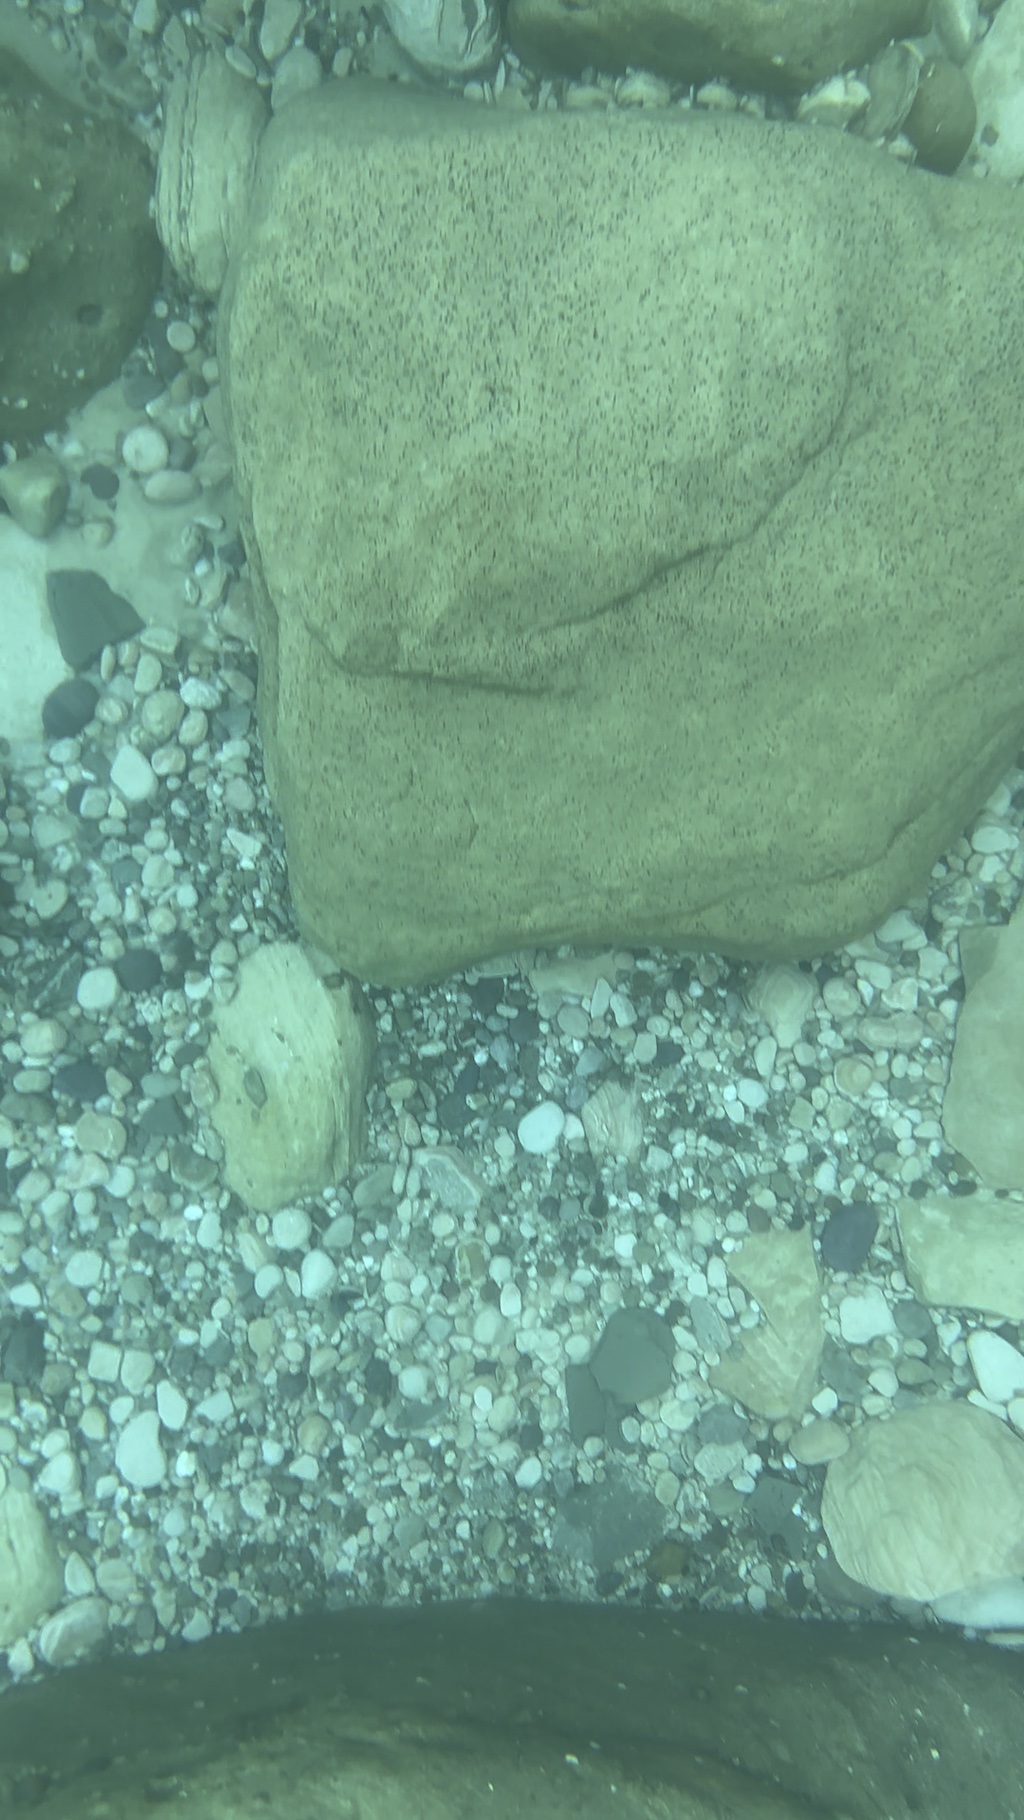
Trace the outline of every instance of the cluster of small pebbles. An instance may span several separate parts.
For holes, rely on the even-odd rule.
[[[116,100],[150,122],[152,149],[158,151],[163,101],[171,81],[202,48],[222,52],[231,68],[268,94],[274,112],[328,77],[362,74],[445,87],[470,100],[531,108],[686,107],[745,112],[851,131],[938,172],[956,171],[970,149],[978,122],[971,82],[964,66],[987,29],[995,6],[986,0],[933,0],[922,37],[893,41],[862,66],[819,81],[801,96],[742,86],[721,76],[690,85],[655,69],[631,68],[618,76],[587,67],[579,77],[539,75],[525,65],[504,36],[497,0],[384,0],[379,9],[344,9],[328,0],[264,0],[260,7],[237,0],[212,0],[164,18],[156,0],[143,0],[93,21],[88,10],[51,0],[30,0],[32,17],[78,62],[86,89]]]

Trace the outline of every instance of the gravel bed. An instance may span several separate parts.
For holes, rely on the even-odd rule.
[[[793,1428],[740,1413],[709,1387],[709,1367],[756,1311],[726,1274],[727,1253],[747,1231],[811,1223],[820,1242],[829,1313],[818,1413],[872,1413],[973,1383],[961,1324],[924,1311],[907,1290],[893,1218],[899,1197],[973,1186],[942,1137],[941,1103],[962,987],[956,940],[965,925],[1007,918],[1021,890],[1024,772],[1008,777],[975,829],[935,868],[929,893],[865,941],[808,966],[809,1014],[792,1045],[773,1034],[762,970],[713,957],[625,951],[608,958],[591,997],[566,956],[522,955],[419,992],[367,989],[379,1038],[365,1161],[352,1184],[271,1217],[252,1213],[219,1185],[217,1150],[193,1105],[213,1009],[252,948],[293,936],[281,835],[263,780],[244,556],[229,518],[200,498],[178,556],[184,604],[203,613],[200,637],[152,626],[101,650],[47,740],[4,758],[0,872],[0,1266],[9,1304],[0,1314],[0,1469],[39,1497],[65,1560],[68,1595],[97,1597],[116,1647],[139,1652],[317,1605],[517,1594],[850,1615],[855,1595],[828,1562],[818,1515],[822,1474],[787,1451]],[[695,1420],[655,1402],[624,1409],[613,1433],[574,1444],[566,1402],[565,1367],[588,1359],[612,1315],[652,1310],[670,1325]],[[168,290],[124,385],[126,430],[143,400],[216,380],[210,313]],[[633,1161],[593,1156],[579,1113],[603,1081],[630,1088],[639,1137]],[[111,481],[95,450],[55,439],[73,480],[68,522],[95,523]],[[852,1270],[893,1308],[895,1333],[861,1345],[844,1336],[840,1312]],[[11,1675],[33,1671],[30,1638],[9,1652]],[[137,477],[166,455],[128,446]],[[48,16],[73,37],[77,20],[66,7]],[[163,79],[158,51],[135,62]]]

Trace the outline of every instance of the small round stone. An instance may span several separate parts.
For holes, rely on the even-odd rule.
[[[44,1059],[57,1053],[64,1046],[65,1034],[63,1027],[58,1020],[50,1018],[38,1018],[25,1026],[21,1032],[20,1041],[23,1054],[30,1059]]]
[[[163,969],[158,955],[147,949],[131,949],[114,961],[114,969],[120,984],[127,992],[139,992],[151,990],[162,980]]]
[[[143,484],[143,494],[148,502],[158,504],[177,504],[186,503],[196,497],[199,491],[199,482],[193,474],[182,470],[164,469],[148,476]]]
[[[534,1454],[521,1461],[517,1468],[514,1476],[516,1485],[522,1489],[532,1489],[540,1484],[543,1474],[541,1462]]]
[[[325,1295],[333,1285],[337,1277],[337,1268],[327,1253],[319,1249],[315,1249],[304,1255],[300,1269],[300,1282],[303,1296],[312,1299]]]
[[[301,1249],[308,1241],[311,1229],[311,1220],[306,1212],[293,1208],[285,1208],[274,1214],[271,1224],[271,1232],[275,1245],[281,1250]]]
[[[169,457],[169,446],[166,438],[156,425],[144,424],[135,427],[125,436],[122,448],[123,460],[130,471],[139,476],[150,476],[166,468]]]
[[[111,966],[99,966],[85,970],[79,982],[76,994],[77,1003],[86,1012],[95,1013],[109,1011],[118,999],[120,989],[115,972]]]
[[[143,729],[153,738],[161,742],[168,740],[180,726],[185,715],[185,707],[178,693],[173,689],[157,689],[148,696],[141,707],[140,720]]]

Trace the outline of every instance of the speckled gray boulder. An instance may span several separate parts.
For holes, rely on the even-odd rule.
[[[347,82],[279,115],[262,141],[250,210],[222,295],[222,362],[259,618],[261,719],[298,914],[305,934],[362,978],[413,983],[524,944],[666,943],[778,958],[821,952],[870,927],[917,888],[1008,765],[1024,737],[1024,338],[1020,335],[1024,204],[1010,189],[929,178],[839,134],[732,117],[525,115]]]

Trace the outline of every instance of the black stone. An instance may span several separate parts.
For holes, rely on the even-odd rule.
[[[126,403],[131,409],[140,411],[166,389],[163,380],[156,374],[144,366],[139,366],[124,374],[122,381],[122,392]]]
[[[823,1262],[829,1269],[845,1272],[856,1272],[869,1256],[878,1227],[877,1213],[871,1205],[864,1203],[852,1203],[831,1214],[821,1231],[819,1243]]]
[[[159,956],[149,949],[129,949],[113,963],[114,972],[122,988],[129,992],[143,992],[151,989],[162,979],[163,971]]]
[[[137,1129],[146,1137],[163,1138],[181,1138],[188,1129],[188,1123],[178,1103],[173,1097],[156,1101],[140,1113],[135,1121]]]
[[[82,1057],[58,1069],[53,1076],[53,1084],[56,1091],[80,1103],[92,1104],[107,1091],[105,1070],[90,1058]]]
[[[92,463],[82,471],[81,478],[96,498],[106,502],[115,498],[119,489],[119,478],[116,471],[100,463]]]
[[[26,1312],[4,1318],[0,1325],[0,1375],[13,1386],[34,1388],[40,1383],[46,1361],[43,1323]]]
[[[119,643],[141,631],[143,623],[130,602],[114,592],[98,573],[88,570],[63,569],[50,571],[47,577],[47,593],[51,616],[61,653],[74,670],[82,670],[98,658],[105,646]]]
[[[98,692],[92,683],[81,677],[75,677],[60,684],[47,696],[42,707],[42,725],[45,736],[50,739],[56,739],[73,737],[83,730],[92,719],[99,698]]]

